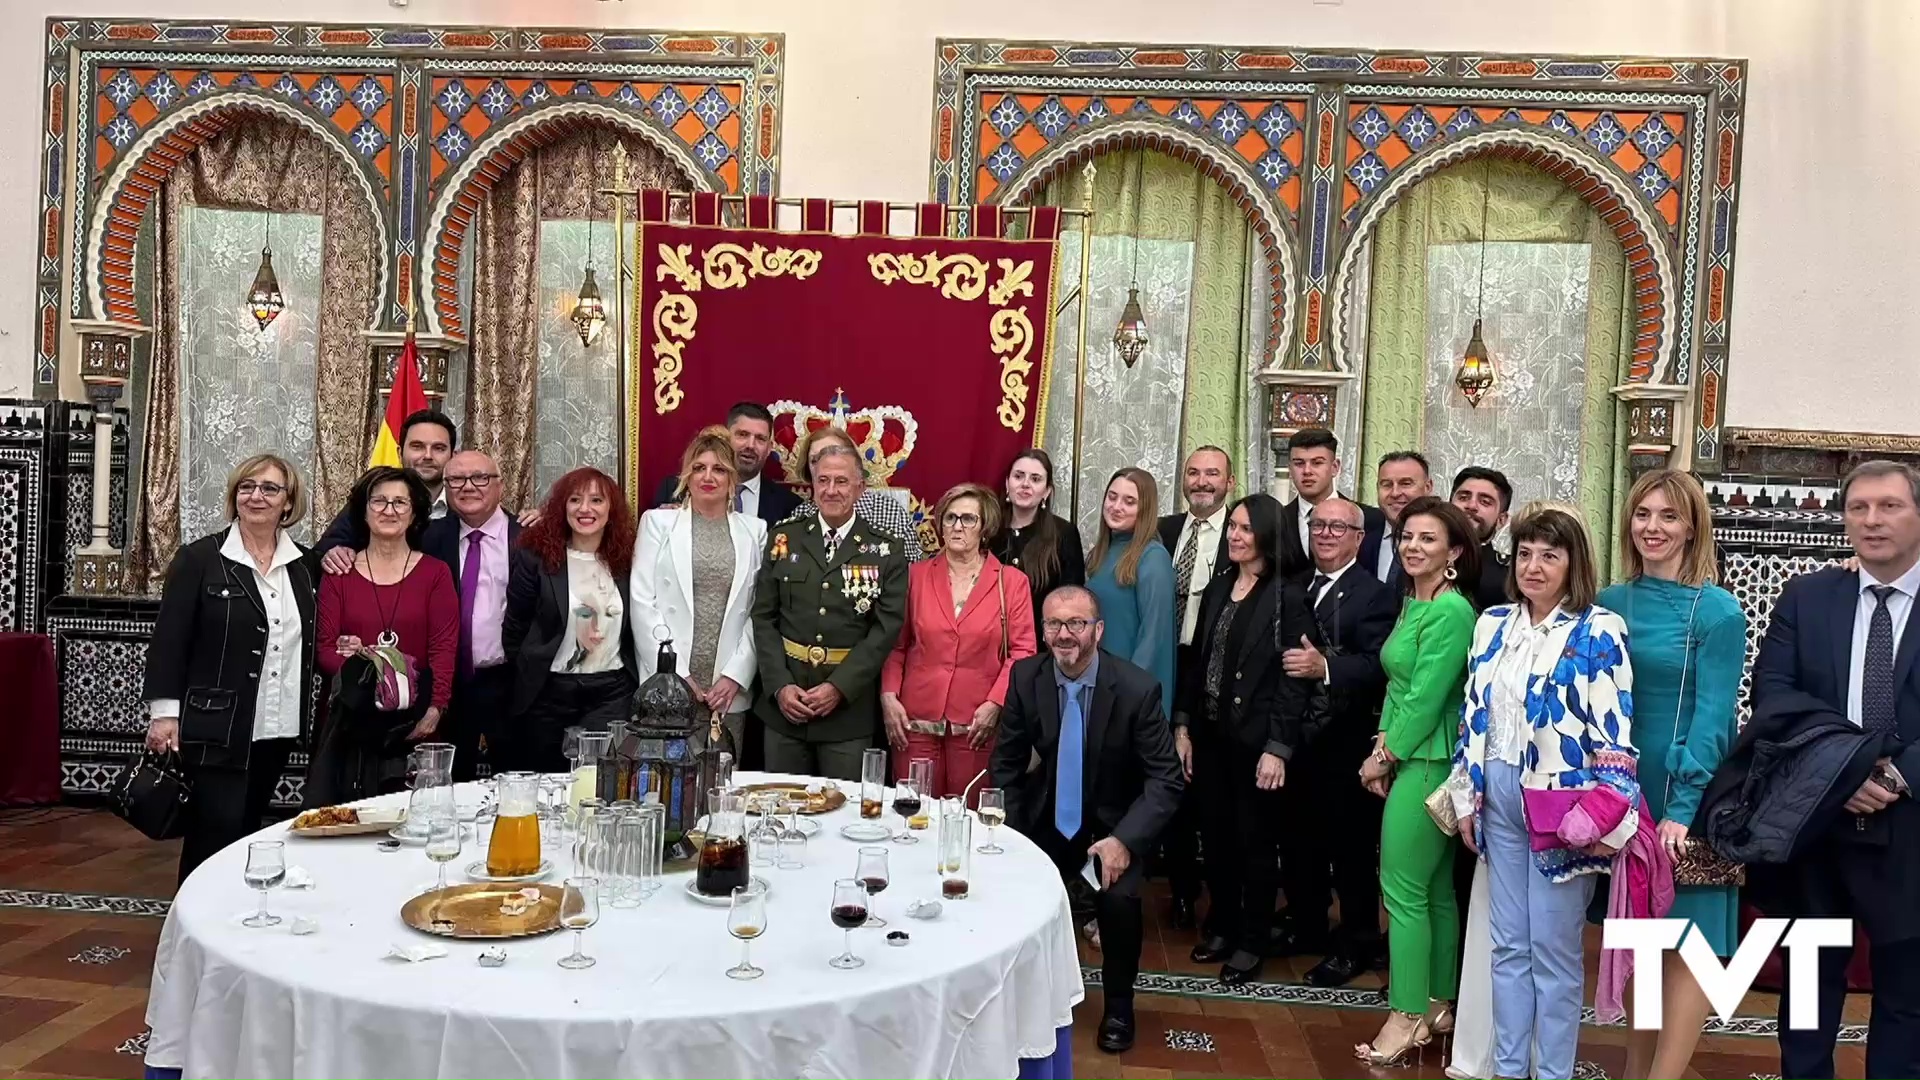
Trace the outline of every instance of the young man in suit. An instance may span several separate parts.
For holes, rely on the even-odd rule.
[[[400,453],[403,467],[411,469],[419,475],[434,500],[429,514],[434,521],[443,518],[448,510],[444,471],[457,446],[457,430],[453,421],[443,413],[429,409],[414,412],[405,419],[400,434]],[[344,574],[352,569],[354,552],[351,545],[355,534],[347,509],[343,507],[321,538],[313,547],[314,554],[322,559],[323,568],[327,574]]]
[[[1425,456],[1417,451],[1401,450],[1387,453],[1379,461],[1376,477],[1377,499],[1385,521],[1376,559],[1365,567],[1397,594],[1400,589],[1400,568],[1397,538],[1398,523],[1402,510],[1415,499],[1432,494],[1430,467]]]
[[[1282,881],[1289,904],[1274,943],[1276,955],[1323,954],[1325,958],[1307,973],[1307,982],[1320,987],[1338,987],[1385,960],[1379,921],[1379,844],[1382,804],[1354,779],[1377,730],[1386,681],[1378,656],[1397,619],[1400,597],[1357,561],[1365,525],[1360,506],[1337,497],[1322,501],[1312,512],[1311,535],[1316,570],[1307,580],[1288,583],[1283,594],[1278,634],[1291,646],[1281,657],[1287,675],[1279,705],[1302,733],[1290,772],[1295,781],[1282,790],[1294,827],[1282,831]],[[1341,915],[1338,933],[1330,935],[1328,913],[1333,891],[1338,891]]]
[[[1202,446],[1189,455],[1184,468],[1182,486],[1189,510],[1162,516],[1158,521],[1159,541],[1175,558],[1175,619],[1177,627],[1176,683],[1194,677],[1192,652],[1201,597],[1215,573],[1228,567],[1226,528],[1229,498],[1235,486],[1231,458],[1217,446]],[[1198,862],[1198,823],[1196,810],[1183,798],[1181,809],[1162,837],[1161,866],[1172,891],[1171,927],[1190,930],[1196,926],[1195,906],[1201,890],[1201,877]]]
[[[1048,595],[1042,610],[1047,652],[1018,661],[1012,670],[991,767],[992,783],[1006,792],[1007,823],[1035,841],[1053,860],[1072,891],[1083,883],[1081,872],[1091,856],[1099,882],[1093,902],[1101,940],[1105,1010],[1098,1034],[1098,1047],[1113,1054],[1130,1049],[1136,1036],[1133,997],[1143,938],[1141,887],[1144,857],[1174,814],[1185,785],[1156,680],[1140,668],[1098,649],[1103,632],[1097,599],[1081,586],[1062,586]]]
[[[1509,602],[1506,592],[1508,561],[1494,548],[1493,541],[1499,530],[1507,524],[1513,499],[1513,488],[1507,477],[1498,470],[1477,466],[1469,466],[1460,470],[1454,478],[1450,501],[1469,516],[1479,534],[1481,575],[1471,595],[1476,607],[1483,611],[1492,606]]]
[[[1911,785],[1920,778],[1920,632],[1911,619],[1920,589],[1920,470],[1884,460],[1857,465],[1840,488],[1845,526],[1859,569],[1829,568],[1789,580],[1777,601],[1752,669],[1754,714],[1782,707],[1823,708],[1887,742],[1873,772],[1851,796],[1828,837],[1805,856],[1767,875],[1784,895],[1788,909],[1768,914],[1855,919],[1871,943],[1873,987],[1865,1072],[1867,1078],[1920,1077],[1920,812]],[[1822,948],[1818,953],[1818,1030],[1789,1029],[1789,993],[1781,994],[1778,1017],[1782,1076],[1793,1078],[1831,1077],[1852,949]]]
[[[1321,502],[1336,495],[1336,483],[1340,470],[1337,438],[1330,431],[1320,428],[1307,428],[1294,432],[1288,443],[1289,475],[1297,496],[1282,506],[1281,531],[1281,577],[1289,581],[1310,574],[1313,568],[1308,528],[1311,510]],[[1377,562],[1379,547],[1384,529],[1384,518],[1377,508],[1360,504],[1366,526],[1358,557],[1363,566],[1373,567]]]
[[[766,407],[756,402],[745,401],[734,404],[728,411],[725,421],[731,440],[740,482],[735,494],[733,511],[757,517],[770,525],[784,520],[800,505],[800,499],[783,484],[761,475],[772,451],[773,417]],[[675,500],[678,475],[664,479],[656,492],[655,506],[671,505]]]

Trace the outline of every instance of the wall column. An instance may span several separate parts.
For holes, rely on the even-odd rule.
[[[1690,390],[1686,385],[1650,383],[1623,383],[1611,391],[1624,407],[1629,459],[1628,465],[1629,481],[1650,470],[1662,468],[1687,469],[1692,463],[1692,443],[1678,434],[1688,430],[1686,411]]]
[[[76,320],[73,324],[80,337],[80,372],[93,413],[92,499],[89,542],[75,553],[74,592],[87,596],[116,596],[124,593],[126,584],[126,554],[110,542],[111,468],[115,406],[130,379],[135,341],[151,332],[149,327],[110,322]]]

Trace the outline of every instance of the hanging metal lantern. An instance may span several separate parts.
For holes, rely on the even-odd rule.
[[[1114,332],[1112,342],[1117,354],[1129,369],[1135,366],[1149,344],[1149,336],[1143,312],[1138,299],[1138,287],[1129,287],[1129,296]]]
[[[1456,385],[1472,407],[1477,407],[1483,397],[1493,387],[1495,380],[1495,371],[1482,335],[1482,320],[1476,319],[1469,342],[1454,381]]]
[[[589,267],[585,272],[585,278],[580,288],[577,301],[570,318],[585,347],[591,347],[602,331],[606,322],[605,306],[596,282],[593,269]]]
[[[263,248],[261,263],[247,295],[248,308],[262,331],[266,330],[285,308],[285,301],[272,265],[270,249]]]

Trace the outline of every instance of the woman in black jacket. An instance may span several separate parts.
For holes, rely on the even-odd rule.
[[[293,542],[286,527],[306,516],[306,496],[300,474],[281,457],[261,453],[239,463],[226,483],[226,510],[233,524],[180,549],[169,567],[145,671],[143,694],[151,713],[146,745],[156,751],[179,750],[193,786],[178,876],[182,882],[207,857],[259,828],[289,753],[309,737],[318,688],[314,676],[315,613],[318,569],[308,550]]]
[[[1037,638],[1044,652],[1045,636],[1041,628],[1043,600],[1051,590],[1066,585],[1086,584],[1085,550],[1075,523],[1052,512],[1054,465],[1046,451],[1036,448],[1023,451],[1012,462],[1006,479],[1002,518],[1008,523],[991,541],[991,551],[1001,562],[1021,570],[1029,580]]]
[[[1259,977],[1278,890],[1277,857],[1279,794],[1295,735],[1277,703],[1283,669],[1274,627],[1277,618],[1280,506],[1272,497],[1258,494],[1242,499],[1229,513],[1226,538],[1230,567],[1215,574],[1202,595],[1189,671],[1183,674],[1174,719],[1176,747],[1191,786],[1199,793],[1205,851],[1219,855],[1205,860],[1210,903],[1202,940],[1190,954],[1196,963],[1224,962],[1219,978],[1225,985],[1239,985]]]

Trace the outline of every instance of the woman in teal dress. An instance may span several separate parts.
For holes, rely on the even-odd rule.
[[[1634,674],[1634,743],[1639,749],[1639,783],[1669,854],[1678,854],[1686,840],[1703,792],[1735,736],[1738,687],[1744,661],[1746,619],[1733,595],[1712,583],[1717,563],[1707,499],[1698,481],[1684,471],[1660,470],[1644,474],[1629,491],[1620,540],[1626,580],[1601,592],[1598,603],[1622,616],[1628,626],[1628,653]],[[1711,1006],[1675,951],[1663,955],[1664,1016],[1660,1030],[1630,1031],[1626,1076],[1679,1077],[1685,1073]],[[1687,918],[1720,957],[1731,957],[1738,940],[1738,895],[1733,885],[1680,885],[1669,918]]]
[[[1157,488],[1151,475],[1138,468],[1123,468],[1112,475],[1103,500],[1101,521],[1086,565],[1093,568],[1086,585],[1099,601],[1104,628],[1101,648],[1146,670],[1159,681],[1165,715],[1171,718],[1175,675],[1174,572],[1171,556],[1157,538]]]

